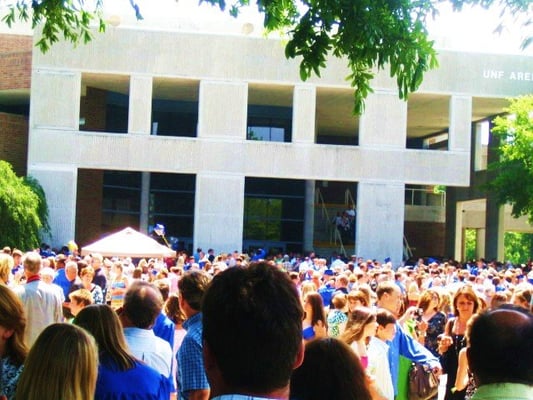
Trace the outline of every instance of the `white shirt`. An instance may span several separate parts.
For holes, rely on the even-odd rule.
[[[387,343],[376,337],[371,337],[371,339],[367,351],[369,362],[367,370],[372,375],[375,380],[376,385],[384,397],[390,400],[394,400],[394,389],[389,366],[388,355],[389,347]]]
[[[148,365],[153,368],[166,377],[170,376],[173,355],[172,350],[168,342],[156,336],[152,330],[136,328],[137,327],[124,328],[124,334],[130,350],[135,357],[143,361]]]
[[[41,332],[48,326],[54,323],[62,322],[63,317],[62,308],[62,302],[57,291],[50,285],[40,280],[35,280],[25,284],[13,287],[13,290],[21,300],[24,306],[27,320],[25,335],[27,345],[31,347]]]

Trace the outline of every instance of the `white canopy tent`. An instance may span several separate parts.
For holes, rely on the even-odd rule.
[[[81,254],[82,256],[94,253],[99,253],[107,257],[117,257],[146,258],[151,257],[155,258],[162,257],[176,257],[176,252],[166,246],[162,245],[155,240],[146,235],[139,232],[130,227],[128,227],[120,231],[109,235],[97,241],[82,247]]]

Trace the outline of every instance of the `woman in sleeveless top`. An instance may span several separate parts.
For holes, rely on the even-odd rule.
[[[449,319],[446,325],[445,333],[441,338],[439,342],[438,350],[443,371],[447,374],[447,379],[445,400],[465,400],[466,390],[453,390],[455,383],[458,367],[459,354],[462,348],[466,347],[466,340],[465,335],[468,322],[472,316],[478,312],[480,305],[479,299],[471,286],[464,286],[456,292],[453,299],[454,317]]]
[[[109,299],[111,307],[116,310],[122,307],[125,293],[129,283],[128,279],[123,273],[123,266],[121,262],[118,261],[113,264],[113,271],[114,277],[111,283],[109,292],[110,294],[110,299]]]
[[[321,295],[316,292],[311,292],[304,296],[304,302],[303,306],[304,310],[303,331],[302,331],[304,340],[306,343],[315,339],[327,336],[327,321],[323,301]]]
[[[470,400],[477,388],[473,375],[470,371],[468,366],[468,362],[466,352],[467,348],[463,348],[459,353],[458,358],[458,366],[457,373],[454,386],[451,390],[452,392],[461,391],[465,390],[465,400]],[[476,318],[477,314],[474,314],[470,319],[467,324],[466,332],[465,337],[466,337],[467,345],[469,344],[469,338],[472,325]]]

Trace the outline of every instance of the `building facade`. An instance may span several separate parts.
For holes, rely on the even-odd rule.
[[[207,247],[228,251],[267,247],[281,251],[315,251],[321,241],[335,241],[328,226],[342,205],[357,212],[349,239],[342,242],[344,252],[378,260],[390,257],[396,265],[405,258],[405,243],[415,248],[418,255],[445,255],[460,259],[464,209],[459,203],[471,199],[465,190],[473,184],[475,163],[483,147],[479,138],[482,124],[501,113],[507,98],[533,92],[533,63],[531,57],[441,51],[439,68],[426,74],[423,86],[406,101],[399,100],[395,84],[386,71],[377,74],[363,116],[352,115],[352,90],[344,79],[348,74],[344,61],[331,58],[321,78],[300,81],[297,61],[285,59],[282,41],[238,35],[223,35],[116,28],[95,37],[91,43],[74,48],[66,42],[55,45],[45,54],[33,50],[27,171],[43,184],[49,204],[53,244],[60,245],[74,238],[82,245],[99,238],[102,234],[128,225],[147,231],[154,223],[164,223],[168,234],[186,248]],[[484,222],[488,242],[500,236],[504,226],[492,217]],[[446,186],[446,196],[434,189]]]

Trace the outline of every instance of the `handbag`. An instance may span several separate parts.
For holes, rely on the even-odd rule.
[[[409,400],[426,400],[436,396],[438,392],[439,382],[437,375],[433,372],[429,366],[417,362],[413,362],[409,371]]]

